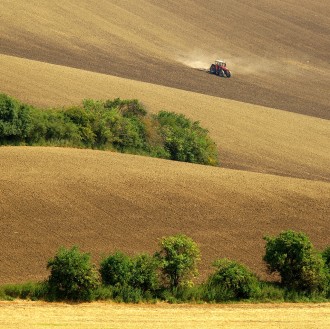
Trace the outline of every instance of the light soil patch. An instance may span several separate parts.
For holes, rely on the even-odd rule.
[[[222,305],[169,305],[165,304],[149,305],[124,305],[109,303],[97,303],[73,305],[68,304],[18,301],[16,302],[0,302],[0,329],[19,329],[23,328],[36,329],[48,328],[97,329],[102,328],[120,329],[124,328],[131,329],[143,328],[148,329],[160,328],[165,329],[184,329],[188,328],[195,329],[219,328],[228,329],[241,329],[245,328],[264,329],[274,328],[289,329],[329,329],[330,304],[244,304]]]

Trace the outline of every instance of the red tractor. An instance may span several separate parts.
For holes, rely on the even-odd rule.
[[[216,60],[215,63],[210,66],[210,73],[213,74],[217,75],[221,77],[225,77],[229,78],[231,77],[231,73],[229,69],[226,66],[226,62],[225,62],[221,60]]]

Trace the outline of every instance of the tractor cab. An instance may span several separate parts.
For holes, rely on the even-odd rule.
[[[216,60],[215,63],[215,65],[217,65],[221,67],[226,67],[226,62],[225,62],[221,60]]]

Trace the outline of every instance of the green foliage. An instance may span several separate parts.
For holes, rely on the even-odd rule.
[[[117,252],[104,259],[101,263],[100,270],[102,281],[105,286],[97,291],[96,296],[97,299],[105,299],[110,298],[118,302],[129,302],[136,303],[153,299],[153,294],[158,287],[158,277],[157,273],[158,263],[155,258],[147,254],[141,254],[132,258],[120,252]]]
[[[169,153],[172,160],[203,164],[212,165],[218,165],[218,159],[217,150],[215,144],[208,136],[208,131],[200,127],[199,122],[194,122],[185,117],[184,115],[171,112],[162,111],[158,114],[157,118],[160,125],[160,131],[164,141],[165,148]]]
[[[46,299],[47,297],[48,288],[46,282],[39,282],[37,283],[31,282],[20,284],[8,284],[0,287],[0,299],[11,300],[19,298],[20,299],[26,299],[33,300]]]
[[[129,285],[132,276],[133,264],[132,259],[128,256],[121,252],[115,252],[115,253],[102,260],[100,267],[100,272],[103,284],[115,286],[116,285],[124,286],[125,285]]]
[[[159,299],[167,302],[172,304],[175,303],[185,303],[189,302],[200,303],[204,301],[204,296],[203,285],[198,285],[194,286],[180,286],[176,288],[170,289],[172,290],[166,289],[162,289],[162,290],[158,292],[158,297]]]
[[[262,302],[283,302],[285,299],[285,291],[278,283],[270,282],[259,282],[259,288],[260,288],[258,292],[254,297],[255,300]]]
[[[330,246],[329,246],[322,252],[322,256],[324,260],[325,264],[325,265],[330,271]]]
[[[327,288],[326,297],[329,298],[330,298],[330,246],[328,246],[322,253],[321,255],[324,261],[325,268],[326,274],[326,279],[327,285],[326,283]]]
[[[133,266],[132,275],[129,283],[132,287],[140,289],[144,292],[149,291],[154,291],[158,288],[159,284],[158,274],[157,272],[159,265],[158,259],[147,254],[140,254],[133,258]]]
[[[250,298],[254,296],[258,293],[259,289],[258,281],[255,275],[245,266],[234,261],[224,258],[225,259],[220,259],[214,262],[213,266],[216,267],[216,271],[210,276],[208,280],[207,285],[209,289],[216,288],[215,300],[217,301],[227,299],[232,299],[237,300]]]
[[[15,100],[4,94],[0,94],[0,144],[16,144],[20,142],[20,140],[26,138],[29,134],[31,127],[30,111],[31,111],[30,107],[26,105],[22,104]]]
[[[47,267],[51,271],[48,279],[49,291],[49,298],[57,300],[88,301],[92,300],[93,292],[99,284],[99,279],[97,271],[90,261],[90,255],[86,253],[81,253],[75,246],[70,249],[60,248],[55,257],[49,260]]]
[[[112,299],[118,302],[133,303],[137,303],[141,302],[145,300],[144,293],[141,289],[132,287],[133,286],[127,285],[117,285],[115,286],[111,286],[110,288],[112,292]]]
[[[197,264],[200,259],[200,251],[196,243],[190,238],[184,235],[177,235],[173,236],[165,237],[160,241],[160,251],[156,253],[156,257],[160,260],[160,267],[163,275],[164,283],[172,289],[191,284],[191,280],[198,275]]]
[[[101,262],[100,268],[100,272],[103,284],[113,286],[117,288],[117,292],[125,287],[126,291],[129,287],[135,290],[134,295],[137,290],[143,293],[147,291],[155,291],[159,286],[157,270],[158,268],[158,260],[155,258],[147,254],[140,254],[132,258],[120,252],[115,253],[110,255]]]
[[[118,110],[124,117],[142,117],[146,116],[147,112],[139,101],[135,99],[131,100],[121,100],[120,98],[116,98],[114,101],[108,100],[105,103],[104,107],[110,109],[114,108]]]
[[[38,283],[13,284],[0,286],[0,300],[12,300],[16,298],[35,300],[41,299],[50,300],[89,301],[94,299],[99,300],[113,300],[117,302],[128,302],[132,303],[165,301],[169,303],[177,303],[190,302],[198,303],[205,302],[222,302],[242,300],[265,302],[322,302],[329,301],[330,292],[329,247],[325,249],[322,255],[315,252],[311,243],[305,234],[287,231],[274,238],[267,237],[266,252],[264,259],[268,261],[268,265],[271,272],[276,271],[282,275],[282,282],[259,282],[256,276],[245,266],[237,262],[227,259],[220,259],[214,262],[215,271],[210,275],[206,282],[195,286],[191,281],[197,274],[197,264],[200,258],[200,253],[197,244],[190,238],[184,235],[179,235],[164,237],[160,242],[160,250],[153,256],[146,254],[141,254],[131,257],[121,252],[117,252],[102,260],[100,269],[103,285],[100,284],[99,276],[95,268],[90,262],[90,254],[80,253],[76,246],[70,249],[60,248],[54,258],[48,261],[48,267],[51,273],[47,281]]]
[[[280,273],[282,285],[289,290],[294,290],[298,292],[305,292],[310,294],[314,292],[324,292],[327,288],[327,284],[326,273],[322,257],[317,253],[315,251],[308,237],[303,233],[288,230],[279,234],[277,237],[265,237],[266,243],[266,252],[263,259],[267,264],[270,273],[276,272]]]
[[[214,165],[218,164],[217,157],[217,150],[214,144],[208,136],[207,130],[200,127],[198,122],[194,122],[181,115],[162,111],[158,116],[148,115],[143,105],[136,100],[123,100],[119,99],[103,101],[84,100],[82,105],[68,108],[42,110],[24,104],[4,94],[0,94],[0,145],[48,145],[115,150],[121,152],[146,155],[181,161]]]

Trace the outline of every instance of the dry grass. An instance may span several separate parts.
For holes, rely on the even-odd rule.
[[[265,304],[203,305],[125,305],[106,303],[97,303],[74,305],[55,303],[50,304],[39,302],[0,302],[0,328],[7,329],[32,328],[56,328],[93,329],[99,328],[126,329],[143,328],[149,329],[160,328],[164,329],[195,328],[211,328],[238,329],[242,328],[267,329],[272,328],[291,329],[295,328],[304,329],[327,329],[330,312],[330,304]]]

